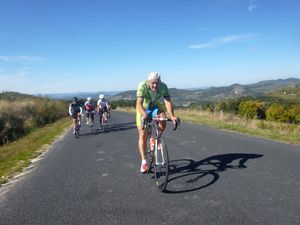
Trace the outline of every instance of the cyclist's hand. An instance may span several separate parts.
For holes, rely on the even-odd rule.
[[[177,126],[180,122],[179,118],[175,116],[174,116],[170,119],[172,120],[174,125],[176,125],[177,123]]]
[[[146,112],[145,114],[142,114],[141,117],[141,121],[142,129],[144,129],[146,124],[148,114],[147,116]]]

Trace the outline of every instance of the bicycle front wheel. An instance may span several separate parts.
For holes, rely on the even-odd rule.
[[[154,175],[157,187],[163,192],[166,189],[168,181],[169,171],[169,159],[167,147],[165,141],[161,138],[159,138],[158,141],[157,148],[154,153],[155,156],[153,160],[154,171]]]

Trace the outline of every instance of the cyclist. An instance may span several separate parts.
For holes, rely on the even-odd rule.
[[[111,116],[111,107],[110,103],[108,99],[106,99],[107,103],[107,110],[106,115],[107,113],[107,121],[109,121]]]
[[[78,121],[78,125],[81,126],[81,122],[82,108],[79,103],[77,97],[73,97],[72,101],[69,106],[69,113],[72,119],[73,125],[74,131],[73,129],[73,134],[75,133],[76,129],[76,124]]]
[[[108,122],[107,121],[107,112],[110,107],[107,100],[106,100],[104,95],[102,94],[100,94],[99,97],[99,99],[97,103],[97,110],[100,116],[99,119],[100,124],[99,129],[102,129],[102,125],[104,125],[100,122],[102,122],[102,117],[104,117],[104,123]]]
[[[90,97],[88,97],[86,102],[85,102],[84,106],[86,117],[86,123],[88,126],[89,122],[89,118],[91,114],[91,116],[92,124],[90,125],[93,125],[94,117],[94,105],[91,100],[93,99]]]
[[[148,80],[141,82],[138,86],[137,92],[136,113],[136,123],[137,125],[139,138],[138,143],[140,154],[142,161],[140,170],[143,174],[147,171],[148,167],[145,156],[147,137],[147,132],[144,128],[144,124],[146,120],[150,117],[154,117],[156,116],[164,118],[166,117],[165,113],[165,107],[167,112],[175,125],[177,122],[177,118],[174,114],[173,108],[173,104],[169,94],[167,85],[161,81],[161,75],[157,72],[150,72],[148,75]],[[159,121],[159,131],[161,136],[164,130],[166,125],[166,121]],[[162,97],[164,101],[164,106],[158,101]],[[153,139],[149,141],[155,141]]]

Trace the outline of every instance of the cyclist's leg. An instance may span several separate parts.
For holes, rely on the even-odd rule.
[[[142,117],[139,111],[137,109],[136,112],[136,123],[138,131],[138,144],[140,155],[142,160],[144,160],[146,159],[145,154],[146,150],[147,136],[147,132],[144,128],[141,119]]]
[[[152,118],[158,117],[159,118],[166,118],[166,115],[162,108],[158,106],[154,106],[154,109],[152,111]],[[159,121],[159,137],[160,137],[165,129],[166,125],[166,121]]]
[[[75,131],[76,130],[76,126],[77,120],[76,118],[72,117],[73,125],[73,130]]]
[[[77,120],[79,121],[77,121],[79,126],[81,126],[81,115],[79,111],[77,114]]]
[[[91,111],[91,121],[93,125],[94,117],[94,113],[95,112]]]
[[[108,111],[107,113],[107,108],[104,108],[103,117],[104,115],[104,123],[107,123],[107,120],[108,116],[107,118]]]
[[[140,126],[139,128],[138,126],[138,133],[139,137],[138,142],[139,150],[141,158],[141,160],[146,160],[145,154],[146,150],[147,136],[147,131]]]
[[[89,122],[89,111],[85,111],[86,120],[86,124],[90,123]]]
[[[103,113],[102,109],[99,109],[99,126],[100,130],[102,127]]]
[[[76,113],[73,113],[71,116],[72,120],[73,130],[74,132],[76,128],[76,123],[77,117]]]

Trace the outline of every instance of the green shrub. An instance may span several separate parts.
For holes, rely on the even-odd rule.
[[[274,103],[267,109],[266,114],[266,119],[272,121],[280,121],[281,119],[282,114],[285,112],[284,107],[278,103]]]
[[[239,108],[239,114],[244,117],[248,119],[264,119],[265,117],[265,111],[264,104],[261,102],[253,100],[248,100],[250,101],[244,101],[240,103]]]
[[[20,100],[20,99],[8,101],[9,100],[0,100],[0,145],[5,144],[14,140],[28,133],[36,128],[41,127],[47,124],[55,122],[57,120],[66,116],[68,110],[67,107],[67,103],[63,101],[52,100],[47,98],[33,98],[31,99],[27,98]]]

